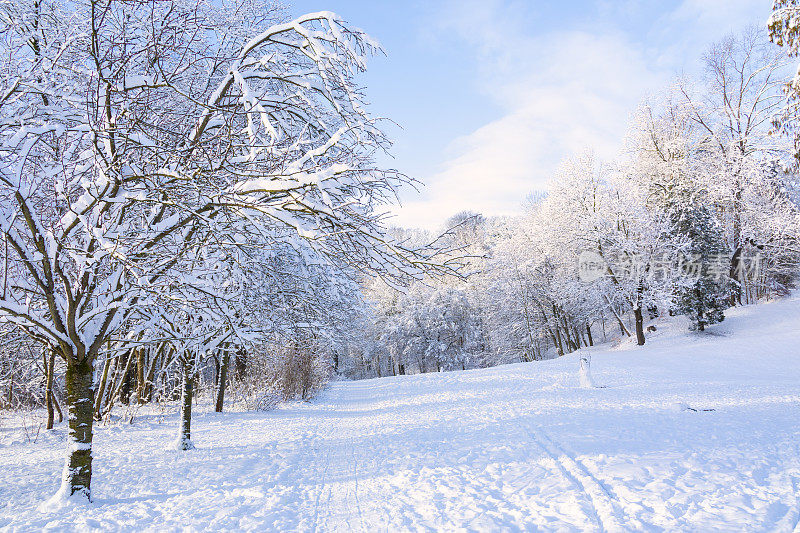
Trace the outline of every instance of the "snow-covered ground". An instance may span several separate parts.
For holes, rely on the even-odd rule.
[[[592,372],[599,389],[579,389],[577,354],[546,362],[504,366],[493,369],[333,383],[314,403],[289,405],[267,413],[198,413],[193,424],[196,451],[182,452],[166,449],[175,436],[176,416],[140,416],[133,425],[98,426],[95,438],[94,504],[43,513],[36,507],[56,490],[62,463],[64,428],[28,442],[17,418],[3,420],[0,429],[0,529],[226,530],[568,530],[734,531],[749,530],[793,531],[800,515],[800,300],[796,299],[729,311],[729,319],[706,334],[688,334],[674,325],[660,328],[642,349],[629,345],[592,352]],[[709,411],[681,410],[684,405]]]

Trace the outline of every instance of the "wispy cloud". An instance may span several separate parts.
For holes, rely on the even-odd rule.
[[[600,157],[613,158],[621,146],[628,117],[642,98],[665,85],[686,58],[685,41],[702,41],[702,45],[753,19],[754,3],[764,11],[763,2],[736,0],[686,0],[672,10],[664,13],[649,35],[631,34],[604,22],[603,27],[571,29],[567,23],[555,30],[531,34],[529,29],[536,14],[529,11],[530,3],[478,2],[443,11],[438,23],[440,34],[457,35],[468,52],[478,56],[478,85],[492,105],[500,105],[503,115],[451,143],[441,168],[423,177],[427,185],[421,196],[407,199],[403,208],[398,210],[396,222],[406,226],[435,227],[449,215],[466,208],[489,214],[507,214],[517,211],[523,198],[532,190],[543,189],[562,157],[591,147]],[[661,42],[645,44],[646,38]],[[628,2],[632,11],[638,2]],[[695,59],[703,51],[695,48]]]

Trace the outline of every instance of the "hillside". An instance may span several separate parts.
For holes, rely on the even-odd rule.
[[[19,417],[0,421],[0,526],[11,530],[79,528],[303,530],[438,530],[507,528],[561,530],[794,530],[800,516],[797,487],[800,479],[800,299],[795,299],[731,310],[726,321],[703,334],[688,333],[677,323],[663,323],[642,349],[628,344],[592,350],[592,372],[598,389],[579,389],[577,353],[554,360],[479,370],[334,383],[312,404],[292,404],[264,413],[197,413],[193,426],[197,450],[182,452],[167,449],[177,426],[175,414],[140,416],[133,425],[96,426],[93,505],[40,511],[43,495],[55,493],[63,459],[64,426],[29,443]]]

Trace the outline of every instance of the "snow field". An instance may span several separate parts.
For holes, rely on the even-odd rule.
[[[333,383],[314,403],[289,404],[267,413],[211,413],[202,403],[193,422],[194,451],[167,450],[177,431],[177,415],[142,414],[133,424],[97,425],[95,436],[94,504],[44,512],[36,508],[57,490],[63,461],[65,425],[28,443],[20,417],[4,413],[0,428],[0,529],[11,531],[42,530],[131,530],[464,531],[512,530],[585,531],[793,531],[800,513],[797,495],[800,478],[800,300],[795,299],[729,311],[729,319],[704,334],[686,334],[681,323],[664,321],[642,350],[630,344],[593,349],[591,373],[596,384],[607,388],[580,388],[578,353],[554,360],[478,370]],[[678,404],[713,412],[676,409]]]

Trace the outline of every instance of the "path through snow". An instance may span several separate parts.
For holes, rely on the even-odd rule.
[[[595,381],[608,388],[580,389],[577,354],[541,363],[512,365],[484,370],[334,383],[314,403],[289,405],[268,413],[199,413],[193,423],[196,451],[182,452],[166,449],[174,434],[175,416],[142,415],[134,425],[98,426],[95,439],[94,505],[51,513],[37,512],[37,506],[55,491],[62,462],[64,427],[27,443],[18,418],[0,420],[0,529],[80,529],[373,531],[378,530],[684,530],[795,530],[800,514],[798,500],[800,477],[800,301],[793,300],[733,311],[730,319],[705,335],[660,330],[643,350],[630,346],[593,352],[592,370]],[[678,402],[715,411],[696,412],[674,409]]]

